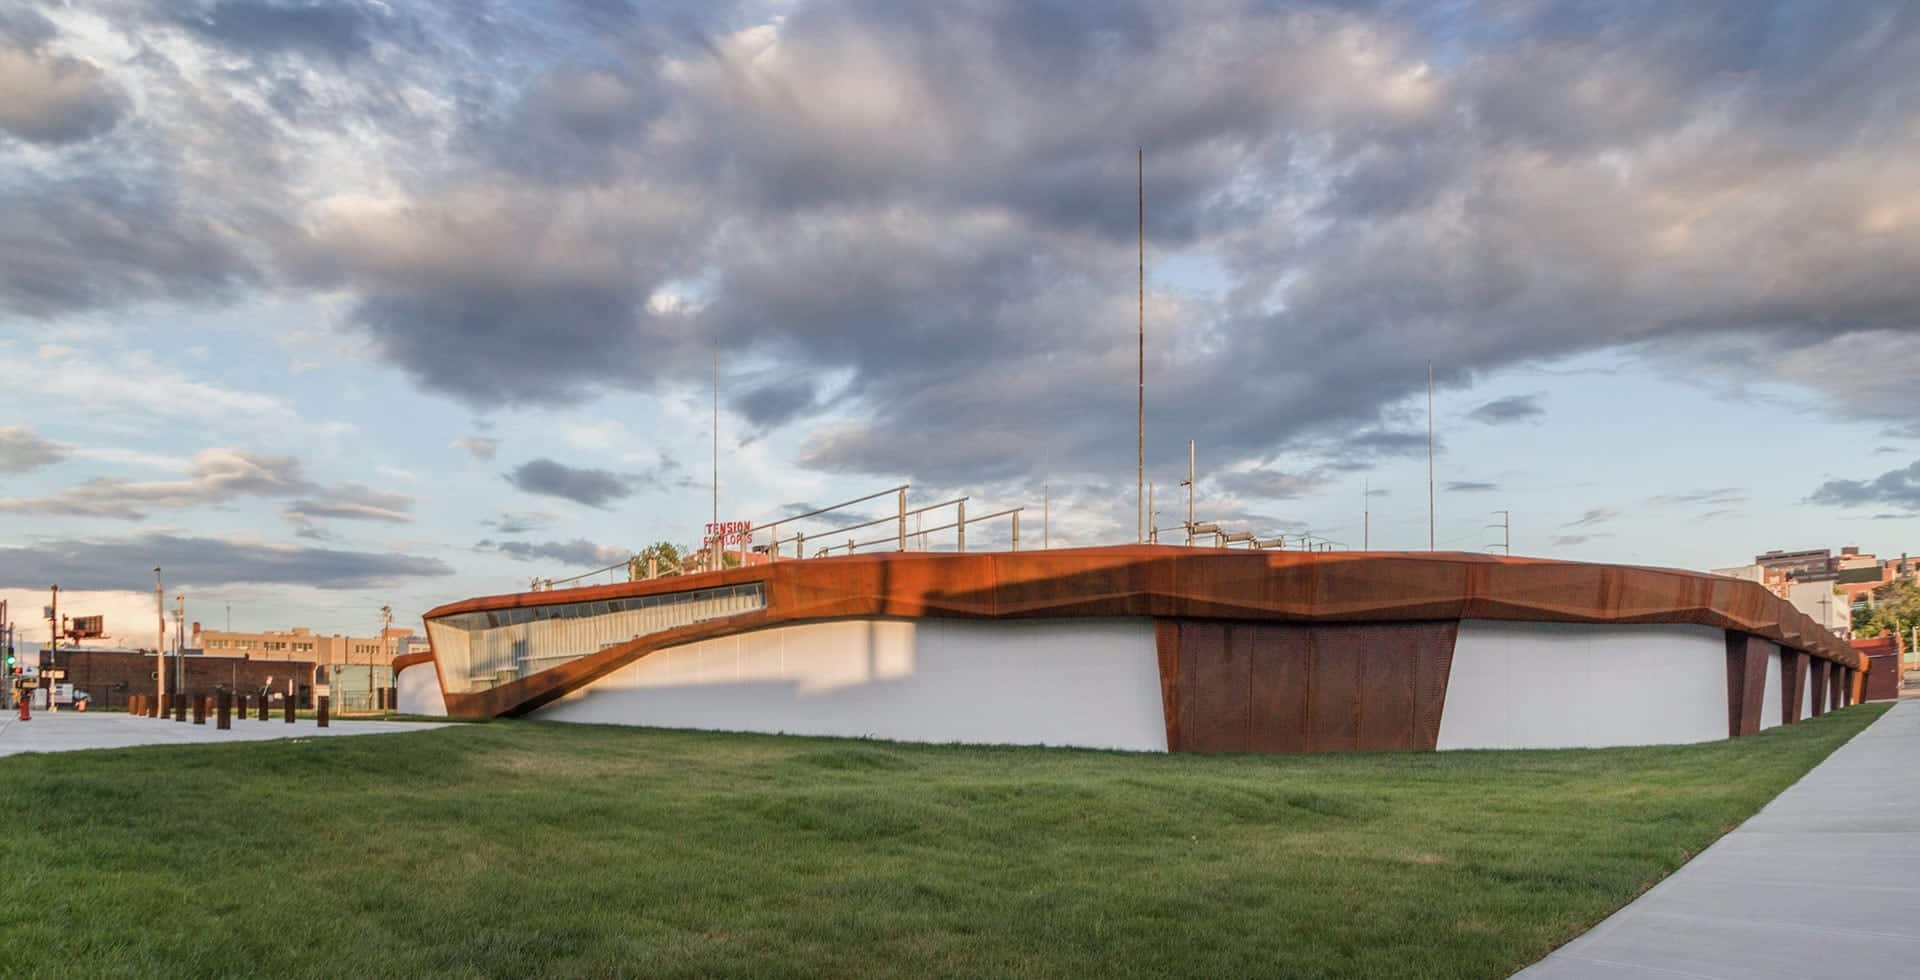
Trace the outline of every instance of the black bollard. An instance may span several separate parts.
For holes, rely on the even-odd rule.
[[[204,725],[206,721],[206,705],[203,697],[196,695],[191,698],[193,719],[193,723],[197,725]]]
[[[217,705],[216,726],[218,730],[231,730],[231,704],[232,696],[231,692],[222,688],[217,695]]]
[[[283,700],[284,710],[284,719],[285,723],[291,724],[295,723],[296,717],[296,711],[293,697],[289,696]]]
[[[258,720],[262,722],[270,721],[269,717],[270,699],[264,690],[258,701]]]
[[[171,699],[173,710],[173,720],[176,722],[182,722],[186,721],[187,702],[186,698],[178,694],[174,694]]]
[[[317,700],[316,707],[317,727],[324,728],[329,727],[329,705],[330,697],[321,695]]]

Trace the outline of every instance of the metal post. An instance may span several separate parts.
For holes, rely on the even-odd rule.
[[[1050,485],[1043,481],[1043,550],[1050,548]]]
[[[324,695],[318,697],[316,707],[317,727],[324,728],[329,727],[330,696]]]
[[[296,721],[296,709],[294,697],[290,691],[284,700],[284,721],[288,724],[294,724]],[[288,682],[291,688],[291,677]]]
[[[1011,550],[1018,553],[1020,544],[1019,531],[1020,516],[1018,510],[1011,515]]]
[[[1154,505],[1155,486],[1150,480],[1147,486],[1147,543],[1157,543],[1157,520]]]
[[[217,730],[231,730],[232,692],[223,688],[218,693],[216,724]]]
[[[1137,474],[1136,503],[1141,510],[1138,542],[1145,543],[1148,518],[1144,493],[1144,196],[1144,150],[1140,147],[1137,151],[1138,235],[1138,255],[1139,263],[1138,286],[1138,369]]]
[[[1188,511],[1186,523],[1187,535],[1186,546],[1191,546],[1193,542],[1195,521],[1195,489],[1196,473],[1195,440],[1189,440],[1189,477],[1185,483],[1188,493]]]
[[[897,550],[903,552],[907,550],[906,512],[907,506],[906,491],[903,489],[898,492],[897,498],[898,506],[898,513]]]
[[[49,658],[51,665],[57,668],[58,664],[57,653],[60,622],[57,607],[58,588],[57,584],[51,587],[51,615],[49,625]],[[46,686],[47,694],[47,709],[49,714],[57,713],[56,694],[57,682],[50,686]]]
[[[1428,451],[1429,473],[1429,527],[1430,551],[1436,550],[1435,541],[1434,465],[1433,454],[1434,439],[1433,434],[1433,367],[1431,359],[1428,365],[1429,370],[1428,411]]]
[[[957,509],[956,528],[956,551],[963,554],[966,550],[965,541],[965,501],[961,500],[956,505]]]
[[[154,570],[156,575],[156,593],[157,633],[155,666],[156,694],[160,702],[159,707],[164,713],[166,690],[166,665],[164,657],[165,639],[164,612],[164,593],[160,567],[156,566]]]
[[[796,549],[796,559],[802,559],[805,557],[804,552],[804,545],[805,537],[804,532],[796,531],[795,541]]]

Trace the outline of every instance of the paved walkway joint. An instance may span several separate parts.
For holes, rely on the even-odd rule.
[[[1570,980],[1592,978],[1699,978],[1703,980],[1759,980],[1766,978],[1879,978],[1920,975],[1920,834],[1914,819],[1920,812],[1920,780],[1914,777],[1913,760],[1920,757],[1920,701],[1902,701],[1751,818],[1653,888],[1585,934],[1516,976],[1521,980]]]

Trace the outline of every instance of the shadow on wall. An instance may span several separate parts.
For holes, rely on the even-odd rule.
[[[1036,744],[1165,752],[1165,726],[1151,620],[1006,621],[856,620],[801,624],[708,640],[655,652],[531,713],[535,719],[685,728],[991,744]]]

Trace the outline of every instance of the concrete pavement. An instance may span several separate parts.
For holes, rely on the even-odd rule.
[[[277,712],[269,722],[234,719],[232,730],[220,731],[211,717],[204,725],[132,716],[122,713],[62,711],[55,714],[35,712],[32,721],[20,722],[11,713],[0,719],[0,756],[31,752],[49,752],[154,745],[242,742],[297,737],[342,736],[430,730],[445,726],[433,723],[335,720],[328,728],[320,729],[312,719],[302,719],[287,725]]]
[[[1905,700],[1823,762],[1749,820],[1597,927],[1516,976],[1522,980],[1570,980],[1590,978],[1740,978],[1879,978],[1920,975],[1920,784],[1913,767],[1920,754],[1920,701]]]

